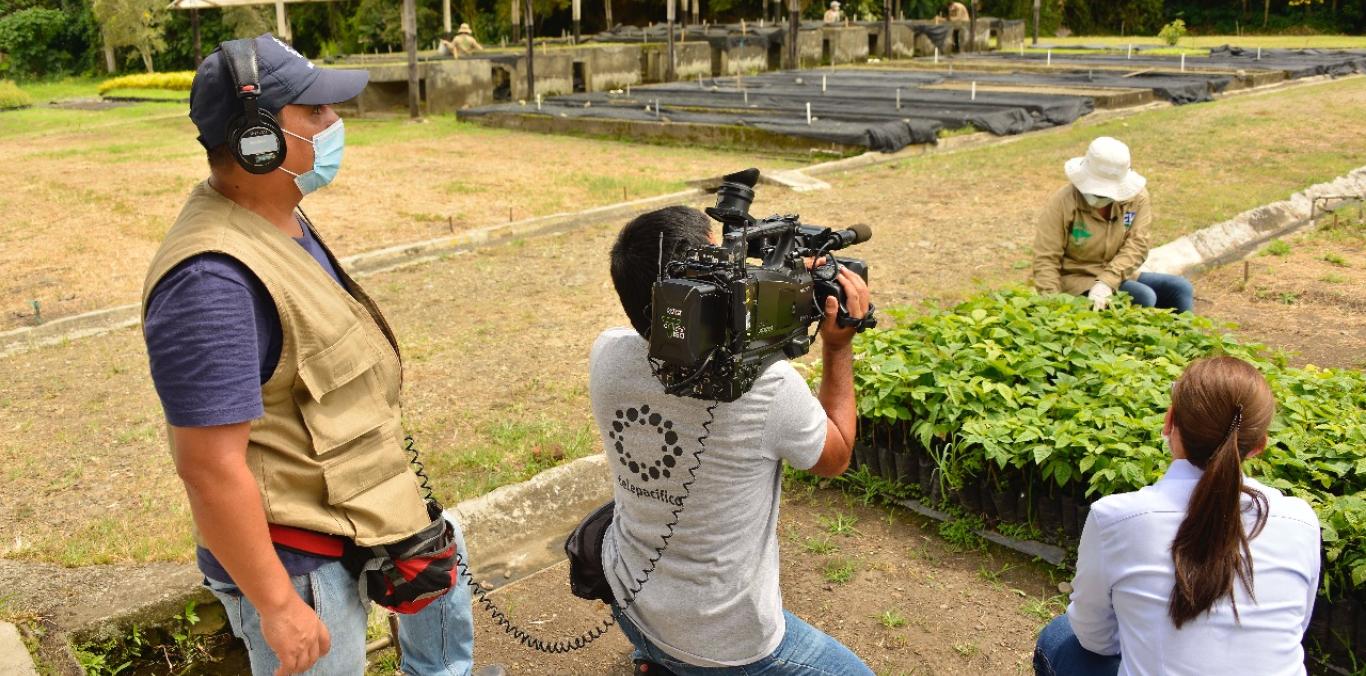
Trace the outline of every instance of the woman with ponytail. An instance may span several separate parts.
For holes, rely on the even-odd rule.
[[[1263,451],[1276,404],[1267,382],[1253,366],[1234,357],[1217,357],[1193,362],[1174,385],[1162,433],[1174,460],[1160,481],[1139,491],[1108,496],[1093,504],[1082,534],[1069,610],[1044,628],[1035,651],[1035,673],[1047,676],[1133,674],[1170,675],[1255,674],[1262,676],[1305,674],[1301,638],[1309,623],[1319,578],[1320,538],[1318,519],[1305,501],[1282,494],[1242,474],[1241,462]]]

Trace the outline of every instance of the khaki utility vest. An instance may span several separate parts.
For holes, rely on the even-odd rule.
[[[402,373],[396,339],[376,305],[326,250],[347,290],[342,289],[304,248],[261,217],[222,196],[205,182],[196,186],[152,262],[143,287],[143,314],[152,291],[163,276],[189,257],[211,252],[229,255],[252,271],[263,283],[278,310],[283,337],[278,365],[262,389],[264,416],[251,422],[246,461],[258,485],[268,522],[348,537],[364,547],[395,542],[423,528],[429,521],[421,491],[402,447],[400,392]]]

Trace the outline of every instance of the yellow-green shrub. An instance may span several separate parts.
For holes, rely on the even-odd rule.
[[[20,89],[13,81],[7,80],[0,80],[0,110],[26,107],[32,104],[32,99],[28,93]]]
[[[189,91],[194,77],[194,71],[180,71],[174,72],[135,74],[122,76],[103,81],[98,87],[98,92],[102,95],[114,90],[125,89],[159,89],[173,91]]]

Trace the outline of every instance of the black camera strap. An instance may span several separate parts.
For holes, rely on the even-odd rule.
[[[615,616],[610,614],[596,626],[569,639],[546,640],[515,624],[508,615],[489,598],[491,591],[475,581],[462,552],[457,550],[454,555],[456,565],[476,600],[495,623],[507,634],[523,646],[548,654],[563,654],[582,649],[605,634],[616,623]],[[689,478],[681,486],[682,493],[678,507],[672,510],[670,522],[665,525],[666,532],[660,535],[661,544],[654,549],[640,575],[635,577],[632,585],[626,591],[628,597],[613,604],[618,612],[623,612],[633,605],[640,592],[656,569],[671,541],[702,462],[702,457],[719,402],[711,402],[706,410],[709,419],[702,424],[703,434],[697,438],[698,447],[693,453],[695,462],[689,470]],[[434,500],[429,480],[412,436],[405,438],[405,451],[410,455],[410,466],[418,478],[426,500]]]

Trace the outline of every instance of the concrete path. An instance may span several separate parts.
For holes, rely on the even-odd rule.
[[[36,676],[37,673],[33,665],[32,659],[15,625],[7,622],[0,622],[0,673],[9,676]]]

